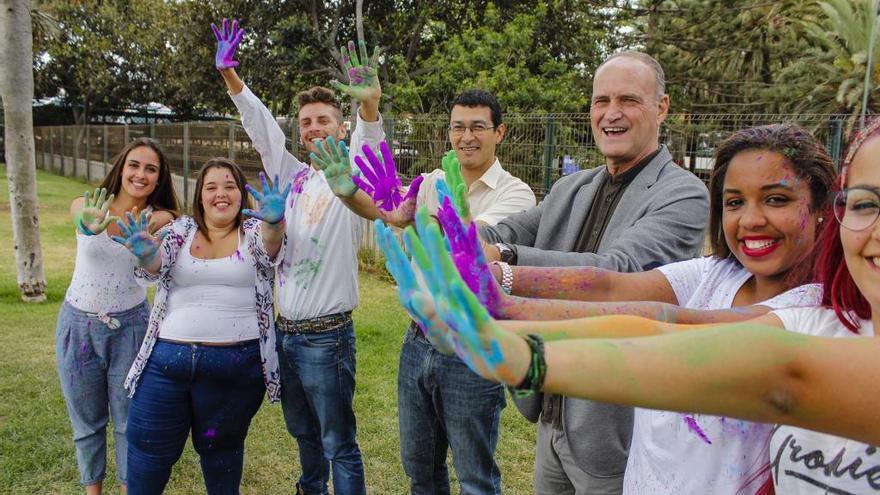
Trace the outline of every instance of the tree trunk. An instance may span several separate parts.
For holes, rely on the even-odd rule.
[[[0,5],[0,39],[4,40],[0,48],[0,92],[2,98],[5,117],[6,160],[18,282],[22,299],[28,302],[40,302],[45,300],[45,282],[41,252],[37,206],[32,104],[34,92],[33,69],[32,30],[29,0],[1,0]]]

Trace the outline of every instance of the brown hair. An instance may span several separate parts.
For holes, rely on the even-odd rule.
[[[143,137],[132,140],[114,157],[112,167],[101,183],[100,187],[107,189],[108,193],[118,195],[122,185],[122,172],[130,152],[138,147],[147,147],[154,151],[159,159],[159,177],[155,189],[147,198],[146,202],[154,211],[165,210],[170,212],[175,217],[179,216],[180,212],[179,202],[171,178],[170,166],[166,156],[156,141],[150,138]]]
[[[329,105],[334,108],[334,114],[340,124],[343,122],[343,116],[341,106],[336,98],[336,94],[331,90],[320,86],[316,86],[297,94],[297,100],[299,109],[309,104],[317,103],[321,103]]]
[[[216,157],[205,162],[199,171],[195,188],[194,193],[192,217],[198,226],[198,230],[210,240],[210,238],[204,218],[205,212],[202,203],[202,190],[204,186],[205,176],[210,169],[217,168],[224,168],[230,171],[241,193],[241,202],[238,214],[235,221],[235,228],[240,227],[244,220],[241,210],[245,208],[251,208],[251,204],[250,197],[245,187],[247,181],[241,168],[233,162],[224,158]]]

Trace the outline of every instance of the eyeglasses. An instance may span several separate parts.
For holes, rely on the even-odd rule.
[[[449,133],[454,136],[460,136],[464,134],[466,130],[470,130],[474,136],[482,136],[490,130],[496,128],[493,126],[488,126],[481,124],[474,124],[470,126],[467,126],[455,124],[448,127]]]
[[[834,200],[834,214],[839,223],[845,228],[852,231],[862,231],[872,226],[880,216],[880,194],[877,190],[858,187],[844,189],[837,194]]]

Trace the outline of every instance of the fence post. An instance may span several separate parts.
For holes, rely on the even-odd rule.
[[[545,126],[544,162],[543,186],[545,194],[550,189],[551,183],[551,176],[553,172],[553,165],[555,154],[555,149],[556,145],[555,134],[556,121],[555,116],[551,114],[546,117]]]
[[[61,171],[63,176],[67,176],[66,171],[65,149],[64,126],[59,126],[60,133],[60,137],[61,145],[60,149],[61,161]]]
[[[839,171],[841,164],[841,150],[843,138],[843,128],[844,121],[836,116],[835,115],[829,123],[828,141],[826,146],[833,161]]]
[[[54,128],[50,128],[49,146],[50,164],[49,171],[54,173],[54,141],[55,137]]]
[[[127,121],[124,125],[123,146],[127,145],[129,142],[129,127]]]
[[[234,146],[235,142],[235,122],[230,122],[228,128],[228,160],[235,160],[235,150]]]
[[[72,138],[73,138],[72,147],[73,145],[73,172],[72,177],[76,178],[76,175],[79,157],[79,140],[78,138],[80,130],[75,127]]]
[[[155,138],[156,133],[155,122],[151,122],[149,125],[150,138],[152,139],[156,139]]]
[[[190,150],[189,127],[189,122],[184,122],[183,127],[183,151],[182,153],[183,169],[182,173],[183,177],[183,199],[184,211],[188,210],[189,179],[190,171],[190,165],[189,154]]]
[[[104,175],[106,176],[108,172],[108,131],[107,126],[105,123],[102,127],[102,142],[103,148],[102,153],[103,161]]]
[[[86,176],[86,181],[90,183],[91,181],[91,177],[90,168],[91,158],[90,154],[91,150],[90,135],[90,127],[88,122],[85,127],[85,141],[86,145],[85,148]]]

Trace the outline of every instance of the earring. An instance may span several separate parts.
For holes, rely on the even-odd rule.
[[[824,220],[824,217],[818,217],[817,222],[817,223],[821,224]]]

